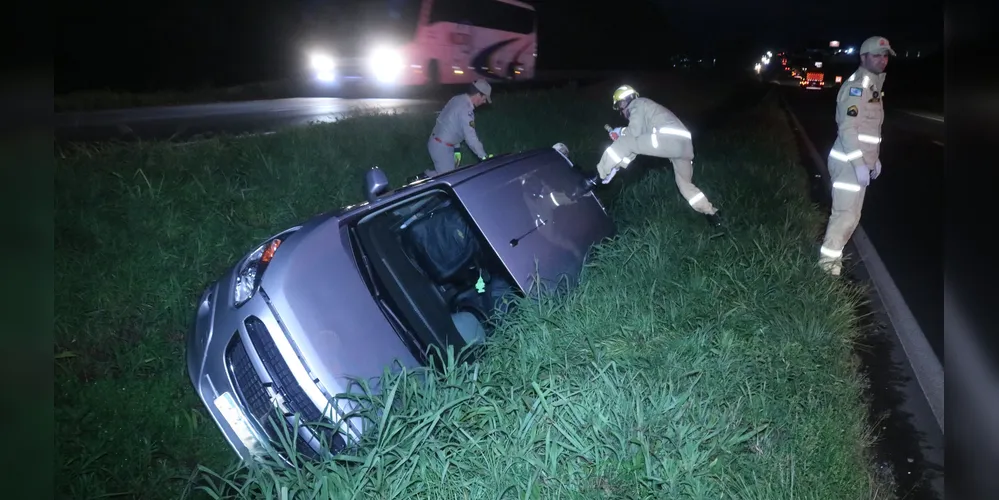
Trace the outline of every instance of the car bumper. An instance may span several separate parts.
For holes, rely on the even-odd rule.
[[[187,362],[190,379],[202,402],[232,448],[242,460],[250,460],[259,456],[276,454],[288,460],[284,450],[274,450],[273,442],[282,442],[284,436],[291,437],[295,431],[294,420],[281,415],[298,414],[304,422],[316,422],[323,418],[323,407],[315,402],[325,397],[308,394],[307,387],[312,393],[321,390],[308,380],[300,381],[287,364],[292,356],[283,356],[270,332],[279,335],[280,326],[260,292],[236,311],[221,309],[230,307],[226,299],[232,296],[229,280],[223,279],[206,289],[198,303],[194,321],[187,340]],[[316,458],[319,441],[306,425],[301,425],[294,440],[294,446],[299,455]],[[338,443],[342,446],[342,437],[337,437]]]

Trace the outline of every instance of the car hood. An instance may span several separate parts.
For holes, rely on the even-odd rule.
[[[348,378],[367,379],[377,391],[377,378],[387,368],[398,366],[417,367],[419,363],[385,317],[361,276],[362,268],[355,261],[348,232],[334,216],[323,220],[307,224],[281,244],[261,281],[261,289],[266,297],[271,310],[282,327],[281,331],[271,331],[272,336],[285,335],[297,350],[307,368],[320,381],[330,395],[347,391]]]

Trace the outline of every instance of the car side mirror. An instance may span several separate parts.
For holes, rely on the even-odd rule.
[[[365,195],[368,202],[373,202],[388,190],[389,186],[388,178],[384,172],[377,167],[373,167],[366,172],[364,181]]]
[[[552,148],[556,150],[571,166],[575,166],[574,165],[569,156],[569,150],[567,146],[563,143],[560,142],[553,145]]]

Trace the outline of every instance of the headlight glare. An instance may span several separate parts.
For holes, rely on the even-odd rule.
[[[377,49],[372,52],[370,60],[372,70],[378,80],[384,82],[390,82],[395,80],[398,76],[403,66],[403,60],[402,56],[398,51],[383,47]]]
[[[312,54],[310,61],[313,69],[319,72],[331,72],[335,66],[334,60],[329,56],[322,54]]]

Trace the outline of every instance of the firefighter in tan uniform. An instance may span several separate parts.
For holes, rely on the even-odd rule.
[[[884,71],[890,56],[896,55],[886,38],[875,36],[864,41],[860,49],[861,66],[842,85],[838,92],[836,108],[836,121],[838,125],[838,135],[828,157],[828,170],[832,184],[832,207],[823,243],[820,249],[819,264],[826,273],[836,276],[841,275],[843,250],[859,224],[865,194],[870,181],[880,175],[879,145],[881,141],[881,129],[884,116],[882,104],[883,95]]]
[[[486,103],[491,103],[491,86],[485,80],[476,80],[469,87],[467,91],[452,97],[439,114],[427,145],[428,151],[434,164],[434,170],[426,170],[425,174],[431,176],[453,170],[460,165],[461,155],[461,142],[465,142],[481,161],[488,157],[476,133],[474,109]]]
[[[663,106],[650,99],[641,97],[631,86],[623,85],[613,92],[612,104],[629,122],[627,127],[610,130],[610,135],[614,143],[605,150],[597,166],[597,170],[603,184],[609,183],[619,169],[625,168],[640,154],[669,159],[673,166],[675,181],[679,191],[694,210],[705,215],[710,224],[718,227],[721,223],[718,211],[692,182],[692,161],[694,154],[691,134],[677,116]]]

